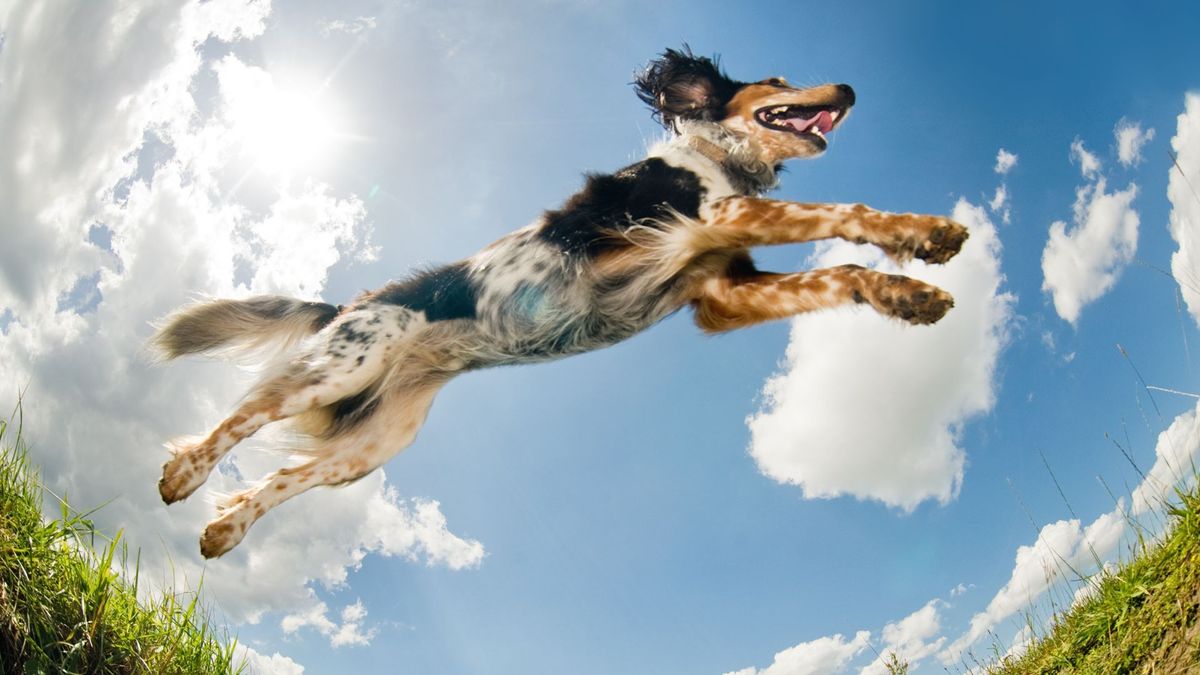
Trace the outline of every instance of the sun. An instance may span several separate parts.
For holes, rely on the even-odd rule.
[[[235,139],[238,152],[244,161],[266,174],[284,179],[318,169],[339,139],[348,137],[341,129],[341,121],[337,111],[330,103],[329,91],[322,87],[286,89],[278,86],[270,76],[260,71],[260,76],[246,78],[225,95],[225,115]]]

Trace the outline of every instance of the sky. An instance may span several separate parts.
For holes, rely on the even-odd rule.
[[[94,514],[96,525],[141,550],[141,575],[174,592],[200,592],[256,673],[881,673],[880,657],[894,651],[919,673],[968,672],[995,653],[1018,653],[1054,612],[1085,597],[1097,572],[1128,556],[1138,532],[1161,533],[1164,498],[1191,475],[1200,444],[1200,59],[1192,34],[1200,8],[1102,3],[910,3],[510,2],[185,2],[0,0],[0,406],[9,411],[22,391],[26,435],[47,488]],[[665,48],[683,45],[720,59],[734,78],[851,83],[859,101],[821,159],[791,163],[774,198],[950,215],[973,233],[962,253],[943,268],[910,263],[903,271],[953,292],[957,307],[936,327],[908,327],[853,307],[706,337],[683,311],[622,345],[558,362],[470,373],[444,388],[415,444],[352,487],[315,490],[272,511],[229,556],[205,563],[195,543],[216,497],[283,465],[268,434],[237,449],[208,483],[212,491],[167,509],[155,489],[167,439],[211,428],[239,398],[252,374],[202,359],[155,366],[143,346],[155,320],[196,298],[278,293],[339,303],[420,266],[455,261],[562,203],[590,171],[611,171],[639,159],[663,134],[629,87],[635,71]],[[876,250],[840,242],[759,250],[760,266],[783,271],[854,262],[894,271]]]

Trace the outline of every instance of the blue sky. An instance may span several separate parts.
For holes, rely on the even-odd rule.
[[[1200,447],[1193,398],[1145,389],[1143,384],[1197,393],[1199,204],[1200,150],[1200,70],[1191,34],[1196,9],[1095,3],[798,3],[741,7],[711,3],[277,3],[201,3],[0,4],[0,145],[13,148],[0,163],[0,231],[0,369],[10,402],[24,383],[32,446],[48,485],[85,508],[112,499],[97,521],[143,547],[145,566],[176,561],[175,588],[204,586],[263,672],[610,673],[858,673],[891,649],[932,673],[1008,647],[1026,620],[1022,608],[1070,604],[1079,582],[1042,587],[1044,561],[1066,560],[1094,570],[1089,548],[1119,558],[1131,533],[1120,513],[1154,525],[1153,498]],[[884,210],[955,214],[975,230],[971,252],[944,270],[910,270],[956,291],[960,303],[942,327],[910,330],[852,309],[705,338],[683,313],[622,345],[556,363],[472,373],[444,389],[415,445],[353,488],[312,492],[274,511],[231,556],[203,566],[194,541],[213,508],[200,497],[166,510],[153,487],[166,438],[211,426],[236,400],[248,378],[225,364],[198,362],[153,368],[139,350],[152,320],[196,296],[279,292],[340,302],[423,264],[455,261],[562,202],[589,172],[635,162],[662,133],[629,88],[633,72],[665,47],[687,42],[700,54],[718,54],[734,78],[851,83],[859,103],[823,158],[791,164],[775,197],[796,201],[862,202]],[[789,246],[758,253],[763,267],[785,270],[878,257],[850,247]],[[279,466],[280,457],[241,449],[213,481],[224,490]],[[999,172],[1001,148],[1017,161]]]

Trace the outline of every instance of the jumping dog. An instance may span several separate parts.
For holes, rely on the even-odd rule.
[[[780,77],[747,83],[729,78],[711,58],[697,57],[687,48],[667,50],[635,78],[635,90],[670,134],[640,161],[607,175],[594,175],[564,204],[464,260],[419,273],[364,294],[343,306],[273,296],[203,302],[166,317],[151,341],[163,356],[266,354],[264,373],[233,413],[204,438],[174,440],[158,489],[168,505],[194,493],[229,449],[268,423],[285,420],[306,439],[305,462],[279,470],[257,485],[228,499],[200,537],[204,557],[221,556],[239,543],[253,523],[276,505],[313,487],[351,482],[381,466],[413,441],[439,389],[457,374],[492,366],[543,361],[598,349],[622,341],[689,305],[701,329],[719,332],[820,309],[858,303],[912,324],[934,324],[954,305],[950,294],[920,281],[852,265],[792,273],[757,270],[750,247],[837,238],[879,246],[892,260],[944,263],[958,252],[968,236],[965,228],[941,216],[886,213],[863,206],[784,202],[766,198],[785,159],[816,157],[827,148],[827,136],[845,120],[856,100],[852,87],[841,83],[798,89]]]

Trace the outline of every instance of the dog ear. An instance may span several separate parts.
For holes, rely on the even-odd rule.
[[[638,97],[654,109],[654,115],[666,128],[675,130],[675,120],[695,120],[714,121],[723,118],[725,106],[743,84],[731,79],[721,72],[717,62],[706,57],[695,57],[686,43],[681,50],[668,49],[657,59],[651,62],[636,78],[634,84]]]

